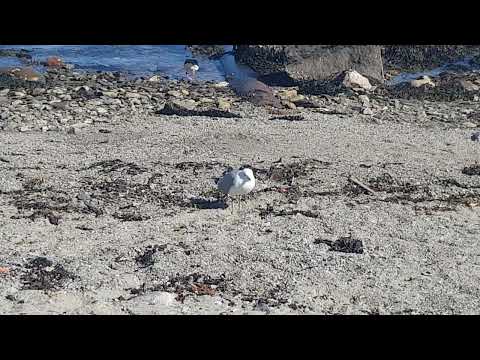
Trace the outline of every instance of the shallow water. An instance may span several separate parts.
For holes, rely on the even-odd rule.
[[[51,56],[59,56],[67,63],[75,65],[75,70],[112,71],[120,71],[139,76],[146,76],[154,74],[166,75],[174,79],[180,79],[185,77],[183,66],[185,60],[193,56],[184,45],[33,45],[1,45],[0,49],[22,49],[31,50],[31,55],[35,61],[44,61]],[[198,80],[223,81],[225,77],[225,72],[221,61],[215,61],[204,58],[197,58],[200,68],[197,76]],[[0,57],[0,67],[23,65],[22,60],[12,57]]]
[[[443,72],[450,70],[457,72],[480,71],[480,66],[477,65],[471,62],[472,57],[467,57],[467,58],[454,62],[445,64],[439,67],[429,70],[421,72],[411,73],[401,73],[393,78],[387,82],[386,81],[387,85],[396,85],[405,82],[417,79],[421,76],[425,76],[434,77],[439,76]],[[462,68],[464,71],[458,71],[458,68]]]
[[[165,75],[173,79],[185,79],[183,64],[187,58],[192,58],[191,52],[183,45],[0,45],[0,49],[29,49],[34,61],[44,61],[51,56],[59,56],[67,63],[75,65],[75,70],[94,71],[119,71],[127,73],[133,76],[150,76],[154,74]],[[246,66],[237,64],[233,55],[228,54],[217,60],[213,60],[203,57],[197,58],[200,68],[197,74],[197,79],[201,81],[225,81],[226,75],[233,76],[236,81],[241,81],[256,77],[255,72]],[[480,67],[472,64],[469,57],[457,62],[446,64],[440,67],[422,72],[414,73],[401,73],[387,82],[389,86],[412,80],[424,75],[434,77],[454,66],[463,66],[470,71],[480,70]],[[20,66],[25,64],[19,59],[15,57],[0,57],[0,67]],[[233,46],[225,44],[225,51],[231,51]],[[44,71],[43,67],[36,65],[35,70]]]

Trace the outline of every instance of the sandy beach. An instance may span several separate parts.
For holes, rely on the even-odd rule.
[[[0,92],[0,314],[479,314],[480,305],[480,164],[480,144],[470,139],[479,124],[480,103],[468,97],[446,102],[368,95],[368,113],[365,109],[365,96],[309,96],[304,98],[316,106],[297,106],[282,110],[255,106],[237,97],[231,90],[211,84],[197,87],[181,82],[132,82],[117,84],[106,75],[76,77],[59,74],[48,78],[43,92],[33,89]],[[248,163],[253,168],[258,183],[254,191],[232,207],[219,200],[214,181],[228,166],[237,167]],[[165,115],[165,103],[181,102],[188,111],[180,115]],[[215,116],[201,116],[205,107]]]

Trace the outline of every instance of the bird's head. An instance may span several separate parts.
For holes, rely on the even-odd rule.
[[[252,169],[250,165],[244,165],[240,167],[239,170],[243,171],[252,181],[254,178],[254,174]]]

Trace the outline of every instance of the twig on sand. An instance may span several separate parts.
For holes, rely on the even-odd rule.
[[[369,187],[363,183],[361,182],[357,179],[353,177],[349,177],[349,181],[350,181],[357,185],[368,192],[374,195],[376,195],[376,192]]]

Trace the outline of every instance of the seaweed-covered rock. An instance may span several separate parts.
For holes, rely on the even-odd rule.
[[[434,68],[445,64],[446,63],[462,59],[466,56],[480,53],[480,46],[466,45],[389,45],[384,47],[383,54],[384,65],[386,71],[395,70],[403,72],[414,72]]]

